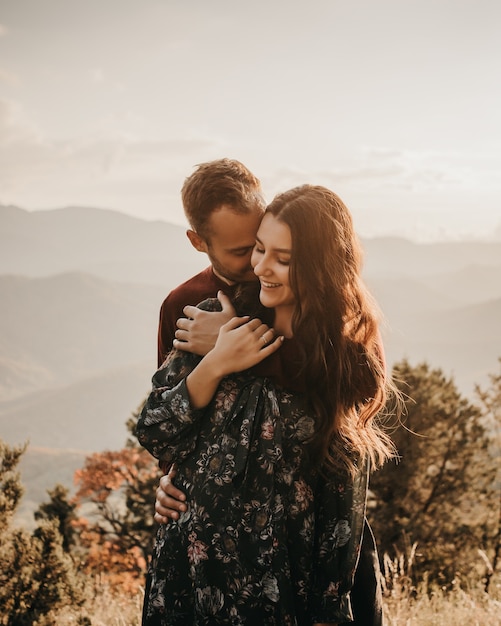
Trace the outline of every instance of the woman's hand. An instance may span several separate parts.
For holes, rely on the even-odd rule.
[[[229,374],[242,371],[258,363],[278,349],[282,343],[283,337],[275,338],[274,331],[257,319],[249,320],[248,316],[241,318],[235,317],[221,327],[215,346],[199,363],[186,379],[186,384],[192,408],[199,409],[206,407],[211,400],[221,380]]]
[[[221,327],[216,343],[213,350],[208,357],[217,362],[219,371],[225,376],[231,373],[238,372],[252,367],[277,350],[283,342],[283,336],[275,337],[274,330],[257,319],[235,317]]]
[[[156,492],[155,511],[154,518],[157,523],[162,524],[168,523],[171,519],[175,520],[179,518],[179,513],[187,510],[187,506],[185,503],[186,497],[184,493],[175,487],[172,481],[176,475],[177,469],[174,464],[167,474],[161,477]]]

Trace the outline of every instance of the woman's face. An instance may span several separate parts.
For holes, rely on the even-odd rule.
[[[260,281],[261,286],[260,297],[261,303],[268,308],[290,308],[291,315],[296,301],[289,282],[289,267],[291,258],[292,246],[290,228],[270,214],[265,214],[259,227],[256,237],[256,244],[252,253],[251,262],[254,272]]]

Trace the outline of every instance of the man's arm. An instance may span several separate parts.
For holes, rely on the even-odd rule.
[[[179,318],[177,321],[177,328],[173,345],[175,348],[201,356],[205,356],[215,345],[221,326],[228,322],[231,318],[235,316],[235,310],[229,298],[220,290],[217,295],[219,301],[222,307],[222,311],[207,311],[194,306],[188,306],[184,307],[183,312],[186,317]]]

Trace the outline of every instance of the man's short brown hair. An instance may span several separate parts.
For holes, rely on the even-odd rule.
[[[225,158],[205,163],[199,164],[195,172],[185,180],[181,193],[184,210],[187,218],[194,231],[205,239],[209,234],[208,221],[213,212],[224,205],[229,206],[238,213],[247,213],[258,208],[264,211],[266,204],[263,196],[259,179],[239,161]]]

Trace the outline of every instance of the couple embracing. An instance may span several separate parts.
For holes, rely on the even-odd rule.
[[[172,292],[162,304],[159,329],[159,369],[153,377],[153,388],[137,423],[137,439],[172,473],[161,481],[156,508],[160,524],[149,570],[143,613],[144,626],[201,624],[331,626],[347,623],[376,626],[382,623],[375,545],[364,517],[369,469],[380,465],[393,454],[393,446],[378,421],[389,394],[394,388],[386,373],[378,326],[378,311],[361,278],[361,250],[348,209],[337,195],[323,186],[304,185],[279,194],[266,209],[258,180],[238,161],[224,159],[203,164],[186,180],[182,190],[183,205],[191,227],[187,234],[195,248],[208,254],[212,266]]]

